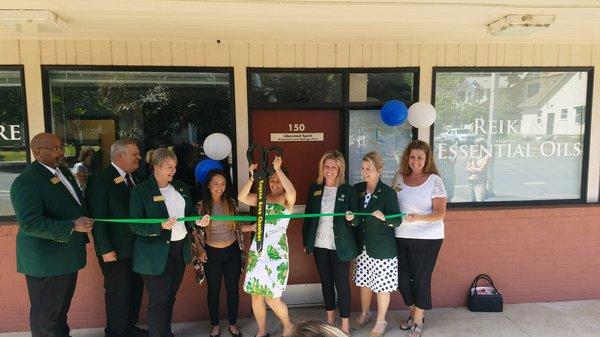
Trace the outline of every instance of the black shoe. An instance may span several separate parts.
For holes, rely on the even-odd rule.
[[[148,330],[139,328],[135,326],[132,326],[127,329],[127,334],[128,336],[137,337],[147,337],[149,336],[149,332]]]
[[[238,332],[237,334],[232,332],[231,327],[228,327],[230,333],[232,337],[242,337],[242,334],[240,330],[239,329],[238,327]]]

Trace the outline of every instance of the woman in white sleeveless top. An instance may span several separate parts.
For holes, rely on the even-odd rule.
[[[433,160],[431,149],[427,143],[418,140],[410,143],[404,152],[400,168],[391,185],[397,193],[400,210],[406,214],[401,225],[395,229],[398,251],[398,285],[406,305],[410,307],[410,316],[400,324],[400,329],[411,330],[408,337],[421,337],[423,327],[424,311],[431,309],[431,277],[444,236],[444,226],[443,219],[445,215],[447,198],[444,186]]]

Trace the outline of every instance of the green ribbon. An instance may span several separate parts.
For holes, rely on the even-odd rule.
[[[347,215],[344,213],[326,213],[310,214],[297,213],[293,214],[274,214],[266,215],[267,220],[290,218],[291,219],[307,218],[324,217],[329,216],[334,217]],[[161,218],[135,219],[108,219],[98,218],[93,221],[120,223],[125,223],[148,224],[161,223],[169,219]],[[234,215],[233,216],[227,215],[211,215],[209,219],[217,221],[234,221],[249,222],[256,221],[258,217],[254,216]],[[204,216],[192,216],[188,217],[177,218],[177,221],[192,221],[199,220]],[[390,219],[402,217],[406,214],[404,213],[399,213],[397,214],[387,215],[385,219]],[[358,212],[353,213],[354,216],[371,216],[373,213]]]

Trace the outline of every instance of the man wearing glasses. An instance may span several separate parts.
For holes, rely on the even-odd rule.
[[[58,136],[50,133],[39,133],[31,139],[30,147],[35,159],[13,182],[10,195],[19,227],[16,244],[17,254],[17,271],[25,275],[30,301],[30,326],[32,337],[68,337],[70,332],[67,322],[67,314],[75,289],[78,270],[84,267],[86,262],[86,252],[85,245],[89,240],[87,234],[92,229],[93,221],[87,217],[85,200],[71,172],[61,165],[64,155],[64,148]]]

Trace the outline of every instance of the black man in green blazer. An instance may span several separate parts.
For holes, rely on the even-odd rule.
[[[104,278],[106,318],[105,337],[119,337],[123,336],[140,337],[147,336],[149,332],[135,326],[138,320],[143,290],[143,280],[138,273],[133,272],[132,265],[133,246],[135,237],[126,223],[114,223],[97,221],[92,232],[97,256]],[[139,168],[140,155],[138,147],[134,141],[127,139],[120,139],[111,145],[111,164],[104,169],[88,178],[86,197],[90,214],[94,218],[115,219],[129,218],[129,200],[130,190],[135,186],[135,180],[131,173]]]
[[[347,219],[345,216],[335,217],[305,218],[303,228],[303,242],[306,253],[312,253],[320,276],[328,323],[335,324],[336,289],[338,298],[340,315],[342,322],[341,328],[345,333],[350,334],[349,320],[351,308],[351,294],[349,280],[350,261],[358,255],[353,225],[354,215],[349,215]],[[322,157],[319,163],[319,175],[316,182],[310,186],[305,213],[338,213],[355,212],[358,208],[357,193],[352,186],[344,183],[345,173],[345,159],[339,151],[328,151]]]
[[[151,337],[171,337],[171,322],[172,312],[176,295],[184,275],[185,265],[191,261],[191,240],[187,230],[195,224],[191,222],[184,223],[175,220],[180,217],[197,215],[188,187],[185,183],[172,180],[177,167],[177,158],[171,151],[164,148],[158,148],[152,153],[151,164],[154,168],[154,176],[133,188],[130,195],[129,214],[131,219],[160,218],[169,220],[153,224],[141,224],[131,223],[130,228],[136,236],[133,254],[133,270],[142,275],[149,297],[149,308],[148,313],[149,331]]]
[[[33,137],[30,144],[35,159],[14,181],[11,187],[11,199],[19,226],[16,245],[17,253],[17,272],[25,274],[31,304],[30,315],[30,325],[32,336],[37,337],[53,336],[60,337],[69,337],[70,328],[67,323],[67,314],[75,288],[78,270],[86,265],[86,251],[85,244],[89,241],[86,233],[91,232],[93,221],[86,217],[86,205],[82,194],[74,178],[69,170],[61,167],[64,155],[64,148],[58,136],[48,133],[42,133]]]
[[[355,284],[360,287],[361,297],[361,315],[353,323],[354,329],[359,329],[370,321],[370,313],[369,308],[373,291],[377,294],[377,305],[378,309],[376,322],[370,333],[370,337],[381,337],[387,325],[385,318],[390,300],[390,292],[397,291],[398,285],[398,264],[396,243],[394,230],[401,222],[401,218],[386,219],[386,215],[400,214],[396,193],[392,188],[381,182],[380,178],[384,163],[383,159],[379,153],[374,151],[366,154],[363,158],[361,166],[361,171],[364,181],[353,186],[358,194],[359,212],[371,213],[371,216],[358,216],[357,237],[357,244],[361,252],[356,259],[355,268]]]

